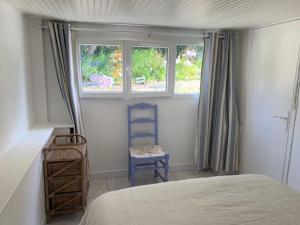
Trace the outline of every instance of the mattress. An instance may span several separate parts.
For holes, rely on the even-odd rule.
[[[223,176],[207,178],[202,178],[170,182],[129,188],[106,193],[94,200],[82,220],[80,225],[300,225],[300,193],[293,190],[268,177],[260,175],[237,175],[235,176]]]

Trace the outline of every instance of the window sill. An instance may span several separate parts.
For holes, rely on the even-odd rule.
[[[167,92],[161,92],[159,93],[134,93],[129,96],[125,96],[124,94],[114,94],[110,93],[106,94],[102,93],[82,93],[80,94],[80,98],[85,99],[98,99],[96,98],[103,99],[120,99],[127,100],[132,99],[151,98],[162,98],[181,99],[199,99],[199,94],[174,94],[172,95]]]
[[[80,93],[80,98],[109,98],[107,99],[113,98],[120,99],[125,98],[123,93]]]
[[[198,94],[175,94],[174,93],[173,98],[178,99],[196,99],[198,100],[200,95]]]
[[[63,124],[65,123],[58,123],[50,122],[48,123],[36,123],[33,127],[32,129],[36,129],[51,128],[74,128],[74,124],[68,124],[70,123]]]

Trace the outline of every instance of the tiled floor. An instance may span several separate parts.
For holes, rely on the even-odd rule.
[[[116,177],[118,178],[95,179],[90,182],[90,186],[88,196],[88,206],[93,199],[106,192],[120,189],[130,187],[130,185],[127,177]],[[194,178],[196,178],[212,176],[212,174],[208,172],[184,171],[186,172],[173,172],[169,173],[169,181],[173,181]],[[63,215],[53,219],[49,225],[78,225],[80,221],[81,214],[77,214]],[[137,175],[137,185],[144,185],[156,183],[161,182],[160,180],[153,177],[151,173],[147,174],[143,173]]]

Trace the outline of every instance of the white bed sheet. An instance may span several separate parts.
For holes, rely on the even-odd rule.
[[[107,193],[94,200],[82,220],[81,225],[300,225],[300,193],[293,190],[268,177],[260,175],[237,175],[235,176],[225,176],[177,181],[129,188]]]

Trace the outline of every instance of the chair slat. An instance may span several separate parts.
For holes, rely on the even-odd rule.
[[[151,108],[155,108],[157,106],[155,105],[154,105],[146,103],[140,103],[133,105],[129,106],[130,109],[140,109],[142,110]]]
[[[132,124],[137,123],[152,123],[156,122],[152,119],[148,118],[140,118],[138,119],[132,120],[131,122]]]
[[[131,136],[131,139],[136,138],[140,138],[151,137],[155,137],[155,134],[149,133],[145,133],[147,132],[143,133],[138,133]]]

